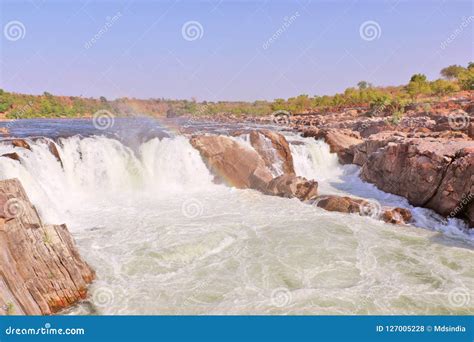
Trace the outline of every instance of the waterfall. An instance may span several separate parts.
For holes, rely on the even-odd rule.
[[[5,157],[0,158],[0,179],[16,178],[20,180],[32,202],[37,207],[42,218],[48,222],[63,222],[61,214],[76,206],[81,206],[84,202],[96,198],[127,196],[138,194],[158,197],[182,191],[191,192],[200,189],[214,186],[211,175],[204,164],[199,154],[184,137],[166,138],[160,140],[155,138],[143,144],[135,151],[116,140],[103,137],[91,137],[87,138],[72,137],[59,140],[57,147],[62,163],[49,151],[48,145],[51,141],[44,139],[35,141],[27,140],[32,150],[14,147],[8,144],[0,144],[0,154],[16,152],[21,157],[21,163]]]

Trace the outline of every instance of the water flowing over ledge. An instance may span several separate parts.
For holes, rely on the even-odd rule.
[[[149,140],[134,146],[128,146],[114,139],[94,136],[64,138],[57,144],[62,165],[50,151],[46,140],[30,141],[31,151],[1,144],[0,154],[17,152],[22,162],[0,157],[0,179],[18,177],[45,222],[66,222],[75,237],[81,253],[97,271],[97,280],[92,287],[89,301],[74,309],[74,313],[129,314],[243,314],[247,313],[290,314],[372,313],[389,314],[468,313],[471,308],[452,302],[452,297],[464,291],[472,292],[472,237],[464,232],[460,221],[453,219],[447,224],[428,209],[412,208],[416,226],[394,226],[366,217],[329,212],[293,199],[265,196],[253,190],[240,190],[216,184],[198,152],[184,136]],[[356,166],[341,166],[325,143],[288,134],[296,174],[319,181],[320,192],[375,198],[383,204],[410,207],[405,200],[382,192],[358,179]],[[234,139],[245,141],[245,135]]]

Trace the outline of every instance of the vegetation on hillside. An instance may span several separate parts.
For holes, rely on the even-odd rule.
[[[129,116],[134,115],[170,116],[189,115],[205,115],[224,114],[241,116],[245,114],[254,115],[267,115],[278,110],[283,110],[293,113],[318,112],[337,107],[353,107],[364,106],[373,110],[369,112],[376,116],[378,111],[388,110],[396,116],[395,121],[403,114],[405,106],[411,102],[417,101],[435,96],[445,96],[461,90],[474,90],[474,61],[466,67],[452,65],[442,69],[440,73],[443,78],[430,82],[424,74],[416,74],[411,77],[407,85],[394,87],[376,87],[366,81],[359,81],[356,87],[348,88],[342,93],[331,96],[311,96],[304,94],[286,99],[276,99],[272,102],[267,101],[241,102],[222,101],[216,102],[198,102],[194,100],[183,100],[151,99],[145,100],[124,98],[108,101],[104,96],[98,99],[69,96],[54,96],[46,91],[39,96],[10,93],[0,89],[0,116],[11,119],[49,117],[56,118],[88,117],[100,110],[107,110],[117,115]]]

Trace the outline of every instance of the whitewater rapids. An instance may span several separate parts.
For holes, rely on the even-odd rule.
[[[45,223],[66,223],[75,238],[82,255],[97,272],[97,279],[91,287],[89,299],[68,312],[76,314],[472,314],[474,306],[473,237],[462,230],[462,225],[457,219],[446,223],[429,210],[414,208],[415,226],[394,226],[366,217],[328,212],[293,199],[266,196],[252,190],[239,190],[216,184],[198,153],[183,136],[150,140],[132,149],[114,139],[93,136],[85,138],[73,137],[61,139],[58,147],[64,168],[49,151],[45,141],[30,142],[32,151],[0,144],[0,154],[16,151],[21,157],[21,163],[7,158],[0,158],[0,179],[19,178]],[[380,203],[409,207],[405,200],[382,192],[358,179],[356,167],[341,167],[326,143],[289,135],[295,166],[297,174],[319,181],[320,193],[352,194],[377,199]]]

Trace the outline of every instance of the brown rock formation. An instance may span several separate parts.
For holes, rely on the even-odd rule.
[[[237,188],[250,188],[260,190],[264,190],[273,177],[271,173],[266,167],[264,161],[256,151],[241,144],[229,137],[223,136],[194,136],[190,141],[193,146],[199,151],[205,162],[208,167],[215,176],[218,182],[222,182]]]
[[[63,163],[59,154],[59,152],[55,142],[53,141],[49,141],[48,144],[48,148],[51,153],[61,165],[61,167],[63,167]]]
[[[23,188],[17,179],[0,181],[0,314],[23,314],[32,315],[51,314],[69,306],[86,297],[87,291],[87,285],[94,279],[94,273],[79,255],[74,242],[65,225],[43,225],[35,209],[31,204]]]
[[[408,224],[412,219],[411,213],[408,209],[400,208],[389,208],[380,206],[377,202],[344,196],[329,195],[318,198],[315,202],[317,206],[326,210],[347,213],[356,213],[362,216],[370,216],[374,218],[380,219],[388,223],[395,224]]]
[[[275,178],[273,178],[271,173],[264,160],[255,150],[247,147],[231,138],[224,136],[196,136],[191,139],[191,143],[200,153],[208,167],[216,177],[218,181],[239,188],[249,188],[261,191],[264,194],[291,198],[296,197],[303,201],[314,198],[317,194],[317,182],[313,181],[309,181],[302,177],[298,177],[293,173],[286,173]],[[275,140],[283,145],[285,145],[281,140],[282,137]],[[289,154],[290,152],[285,138],[286,146]],[[268,133],[274,139],[276,137]],[[292,167],[292,159],[286,159],[291,161]],[[255,140],[260,138],[253,137]]]
[[[461,198],[473,193],[474,169],[474,142],[463,140],[423,139],[407,139],[400,142],[392,142],[370,154],[362,169],[361,178],[372,183],[384,191],[400,195],[408,199],[411,204],[431,208],[442,215],[447,216],[456,210],[456,216],[461,216],[469,211],[472,203],[462,205]]]
[[[268,130],[259,130],[250,132],[250,140],[251,144],[264,160],[267,167],[275,172],[274,165],[277,164],[281,164],[283,173],[293,174],[295,173],[291,151],[287,140],[282,134]]]
[[[409,223],[412,219],[412,215],[410,211],[408,209],[402,208],[391,208],[393,209],[388,209],[383,211],[381,218],[384,221],[388,223],[395,224],[405,224]]]
[[[31,148],[27,141],[23,139],[13,139],[12,141],[11,139],[11,144],[16,147],[19,147],[24,148],[30,150],[31,150]]]
[[[284,174],[273,179],[268,185],[265,191],[266,194],[290,198],[295,197],[303,201],[309,200],[315,198],[317,195],[318,183],[313,180],[308,180],[303,177],[299,177],[292,174]]]
[[[317,139],[324,139],[326,143],[330,146],[330,153],[337,153],[339,160],[342,164],[349,164],[353,162],[354,154],[352,147],[361,144],[363,141],[357,133],[351,131],[345,130],[341,130],[332,129],[328,130],[313,130],[314,134],[313,136]],[[309,136],[311,131],[307,131],[305,136]]]
[[[2,157],[10,158],[11,159],[16,161],[20,161],[20,157],[19,156],[16,152],[11,152],[13,153],[7,153],[2,155]]]

